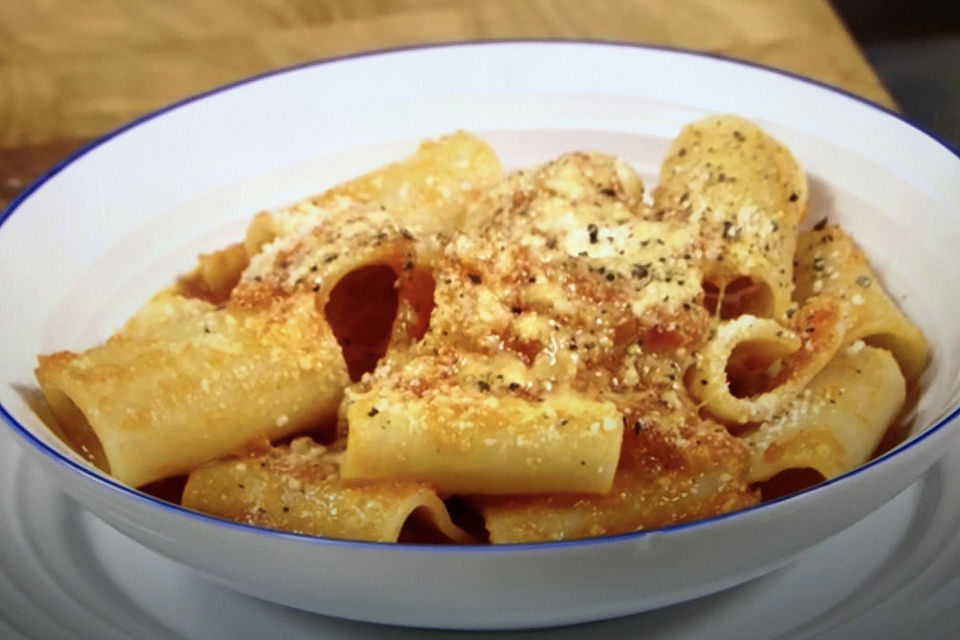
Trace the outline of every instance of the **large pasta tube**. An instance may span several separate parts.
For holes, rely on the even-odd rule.
[[[750,481],[765,481],[783,470],[794,468],[813,468],[828,478],[842,474],[866,462],[901,409],[905,398],[905,381],[893,357],[885,350],[866,346],[859,341],[839,352],[812,381],[803,395],[797,397],[776,417],[760,426],[758,430],[743,439],[751,452]]]
[[[835,298],[823,296],[810,299],[794,316],[793,329],[789,329],[772,320],[747,315],[722,323],[709,343],[703,348],[690,380],[690,390],[715,417],[728,422],[745,423],[769,419],[805,387],[808,383],[827,363],[841,345],[849,325],[845,305]],[[736,350],[747,346],[763,364],[780,365],[779,373],[771,375],[767,385],[769,389],[748,397],[738,397],[733,394],[728,373],[731,357]]]
[[[703,422],[688,433],[677,436],[674,425],[668,426],[666,433],[650,427],[635,432],[631,429],[625,435],[620,465],[610,491],[603,494],[556,494],[544,496],[499,496],[477,497],[472,500],[484,517],[491,542],[504,543],[570,539],[622,533],[643,529],[649,529],[706,517],[752,505],[759,501],[759,495],[746,481],[748,455],[744,446],[715,423]]]
[[[808,231],[800,235],[797,253],[796,296],[801,301],[810,296],[824,294],[833,295],[850,302],[850,325],[845,339],[849,343],[861,339],[891,351],[908,381],[914,381],[920,376],[930,357],[928,344],[924,336],[906,317],[885,292],[865,257],[843,230],[836,226],[830,225]]]
[[[442,232],[449,233],[464,226],[467,207],[502,176],[502,167],[492,148],[480,138],[461,131],[434,141],[424,141],[415,153],[403,160],[392,163],[330,189],[322,194],[275,212],[262,212],[255,217],[248,228],[244,244],[250,256],[256,254],[262,246],[279,236],[287,235],[299,228],[304,218],[313,219],[346,206],[368,204],[387,209],[396,223],[426,235]]]
[[[602,492],[610,488],[619,456],[623,426],[622,416],[611,403],[593,401],[571,394],[556,394],[536,403],[519,397],[487,397],[458,388],[427,398],[403,398],[398,392],[375,390],[347,399],[346,416],[350,427],[342,474],[346,479],[390,479],[426,482],[443,492],[489,494],[565,491]]]
[[[704,276],[710,287],[717,287],[721,317],[730,317],[745,313],[782,320],[790,306],[793,287],[792,268],[798,225],[805,215],[807,206],[807,179],[789,150],[748,121],[733,116],[716,116],[687,125],[672,143],[660,170],[660,182],[653,195],[658,216],[680,217],[700,226],[704,245]],[[725,306],[732,308],[725,314]]]
[[[40,357],[36,374],[42,390],[65,430],[81,441],[101,444],[110,472],[116,479],[134,486],[186,472],[208,460],[233,453],[249,441],[258,437],[279,438],[332,418],[349,377],[337,341],[318,309],[312,294],[279,300],[267,311],[255,312],[233,305],[222,308],[163,292],[143,308],[123,329],[100,346],[82,353],[62,352]]]
[[[439,232],[449,232],[462,227],[468,207],[491,185],[501,178],[502,168],[492,148],[479,138],[461,131],[433,141],[424,141],[415,153],[403,160],[392,163],[314,196],[275,211],[263,211],[256,215],[248,227],[244,241],[198,257],[197,267],[179,279],[178,290],[181,294],[218,303],[225,301],[252,257],[257,255],[265,245],[282,236],[299,235],[331,216],[343,213],[345,209],[387,210],[385,215],[396,224],[427,235]]]
[[[298,438],[286,447],[275,447],[263,453],[216,462],[200,467],[190,474],[182,498],[183,506],[219,517],[280,530],[332,537],[387,542],[396,542],[409,518],[419,512],[444,538],[459,542],[469,542],[471,538],[451,521],[445,506],[432,489],[420,483],[398,482],[349,483],[339,477],[339,452],[333,452],[307,438]]]
[[[387,350],[392,338],[397,345],[423,334],[433,305],[433,279],[427,266],[418,254],[415,238],[380,207],[358,206],[335,212],[302,234],[279,238],[254,257],[232,295],[233,300],[255,308],[285,292],[313,292],[343,350],[351,378],[356,381],[364,372],[371,371]]]

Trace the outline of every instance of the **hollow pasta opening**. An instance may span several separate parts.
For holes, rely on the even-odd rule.
[[[174,504],[181,504],[183,493],[187,480],[187,475],[180,475],[156,481],[138,488],[138,490],[155,498]]]
[[[731,394],[737,398],[748,398],[759,395],[771,390],[782,365],[782,361],[770,348],[769,344],[764,341],[751,341],[738,344],[733,350],[727,362],[726,373]]]
[[[79,455],[106,473],[112,473],[103,445],[82,410],[61,390],[48,387],[45,391],[45,395],[56,418],[55,430],[59,430],[58,435]]]
[[[765,502],[797,492],[823,482],[826,478],[823,474],[813,468],[791,468],[782,471],[765,481],[758,483],[763,502]]]
[[[435,521],[435,516],[427,506],[422,506],[417,508],[408,516],[401,529],[397,541],[401,543],[424,544],[443,544],[451,542],[451,538],[442,531]]]
[[[771,317],[773,310],[773,296],[769,286],[764,282],[745,276],[741,276],[723,285],[719,285],[709,280],[703,281],[704,297],[704,304],[711,313],[718,314],[720,319],[731,319],[746,314],[762,317]]]
[[[490,544],[490,536],[486,526],[486,520],[477,508],[469,500],[459,496],[452,496],[443,501],[453,523],[469,535],[480,544]]]
[[[365,265],[343,276],[332,290],[323,311],[341,348],[351,380],[356,381],[365,373],[372,371],[381,357],[386,353],[399,304],[399,298],[396,284],[397,274],[389,265]]]

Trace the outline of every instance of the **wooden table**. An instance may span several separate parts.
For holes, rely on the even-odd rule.
[[[259,72],[304,61],[370,49],[420,43],[490,38],[551,37],[606,39],[676,46],[720,53],[794,71],[846,89],[889,107],[893,102],[827,0],[471,0],[164,0],[160,3],[146,0],[4,0],[0,15],[0,205],[5,205],[29,182],[64,155],[93,138],[141,114],[188,95]]]

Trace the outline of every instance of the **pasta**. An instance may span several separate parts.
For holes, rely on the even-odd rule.
[[[529,542],[616,534],[701,519],[753,505],[780,473],[801,469],[831,478],[866,462],[905,407],[908,385],[916,385],[930,355],[925,340],[884,291],[866,259],[839,227],[822,223],[800,232],[808,208],[806,176],[789,150],[749,121],[717,115],[686,126],[670,146],[651,195],[628,163],[600,152],[576,152],[506,175],[489,145],[463,131],[422,145],[413,155],[287,207],[255,215],[243,241],[199,257],[196,268],[156,295],[109,341],[82,353],[40,355],[37,378],[66,438],[92,462],[133,487],[186,475],[181,505],[226,519],[303,534],[376,541]]]
[[[604,493],[559,493],[546,496],[503,496],[476,498],[475,503],[485,519],[493,543],[568,539],[621,533],[698,519],[752,505],[757,501],[756,493],[743,479],[749,468],[747,448],[717,423],[703,423],[679,408],[669,411],[671,420],[648,419],[626,431],[623,450],[612,488]],[[688,422],[677,424],[674,420],[686,413]]]
[[[844,340],[849,343],[861,339],[889,350],[896,358],[907,380],[915,381],[925,368],[930,356],[925,336],[899,310],[882,288],[864,256],[853,244],[852,240],[836,225],[818,224],[815,228],[800,234],[797,255],[797,296],[802,300],[814,295],[834,295],[850,303],[850,326]]]
[[[206,302],[161,293],[107,343],[83,354],[62,353],[41,357],[36,376],[55,413],[73,434],[91,430],[103,449],[110,474],[133,486],[188,472],[202,462],[239,451],[250,440],[260,436],[277,439],[333,417],[344,387],[348,381],[342,355],[333,334],[319,319],[312,298],[290,298],[259,312],[238,308],[219,309]]]
[[[191,474],[183,495],[184,506],[223,517],[277,529],[347,538],[381,541],[396,541],[408,519],[418,511],[446,537],[456,542],[469,542],[471,537],[453,524],[445,507],[432,488],[424,484],[397,482],[386,482],[351,485],[339,477],[339,453],[307,438],[297,438],[287,446],[270,448],[236,460],[218,461],[202,466]]]
[[[791,306],[792,262],[797,240],[797,230],[807,211],[807,184],[805,175],[789,151],[750,122],[729,116],[719,116],[689,124],[672,143],[662,167],[655,198],[658,216],[683,217],[697,224],[708,248],[703,261],[708,292],[716,294],[718,309],[729,308],[729,315],[745,313],[782,320]]]
[[[613,403],[601,403],[571,394],[547,398],[539,404],[508,396],[490,403],[454,389],[440,401],[406,400],[400,395],[369,394],[355,399],[347,408],[347,421],[351,428],[342,473],[345,479],[405,479],[426,482],[443,492],[465,494],[502,493],[540,493],[574,491],[609,491],[619,458],[622,435],[622,418]]]
[[[811,382],[803,394],[795,396],[779,413],[744,439],[751,452],[750,481],[765,481],[786,468],[812,468],[827,478],[832,478],[867,461],[902,406],[905,398],[905,382],[891,354],[885,350],[866,346],[861,342],[856,342],[835,356]]]
[[[774,321],[746,315],[720,323],[712,340],[705,345],[692,375],[701,384],[692,386],[692,391],[712,414],[726,421],[740,424],[768,419],[805,388],[811,380],[834,356],[847,334],[847,310],[839,300],[827,297],[809,298],[794,316],[793,327],[788,327]],[[738,355],[741,361],[754,357],[779,362],[779,371],[765,382],[751,381],[754,387],[771,389],[746,397],[736,397],[732,391],[728,372],[734,352],[745,347],[749,350]],[[740,371],[741,382],[748,377],[747,373]]]

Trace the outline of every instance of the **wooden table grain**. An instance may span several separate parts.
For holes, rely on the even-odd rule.
[[[189,95],[260,72],[305,61],[373,49],[423,43],[498,38],[582,38],[668,45],[718,53],[782,68],[838,86],[889,107],[893,101],[827,0],[480,0],[165,0],[159,3],[146,0],[4,0],[0,9],[0,206],[10,201],[22,188],[60,158],[91,139],[139,115]]]

